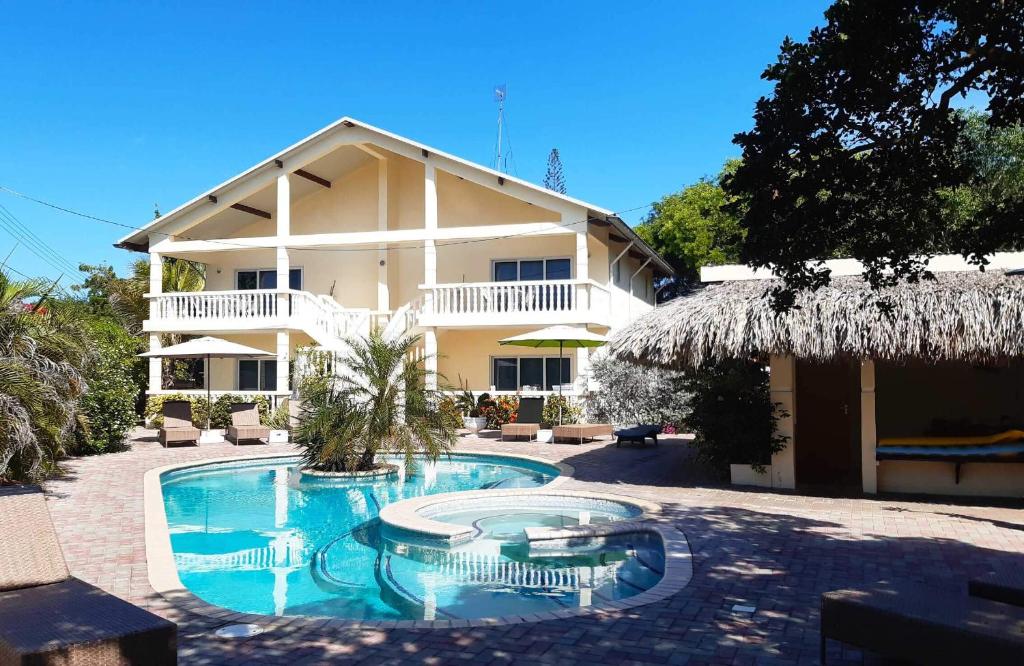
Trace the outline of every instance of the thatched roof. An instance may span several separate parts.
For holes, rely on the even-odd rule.
[[[708,361],[768,354],[792,354],[800,358],[822,360],[838,356],[900,360],[915,358],[931,361],[960,360],[975,363],[991,363],[1024,356],[1024,276],[999,271],[938,273],[936,279],[874,291],[858,277],[835,277],[829,286],[797,295],[798,308],[780,316],[773,311],[766,293],[777,282],[766,280],[735,281],[711,285],[659,307],[616,334],[611,341],[611,352],[642,363],[691,368]],[[877,305],[880,297],[893,306],[886,315]]]

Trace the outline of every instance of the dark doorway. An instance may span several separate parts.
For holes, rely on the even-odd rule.
[[[859,490],[861,486],[859,363],[855,360],[835,359],[825,364],[799,360],[796,366],[796,410],[794,447],[796,483],[798,487],[826,492],[846,492]]]

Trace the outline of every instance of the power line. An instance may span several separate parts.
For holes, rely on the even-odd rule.
[[[44,243],[37,241],[22,228],[17,220],[4,210],[0,210],[0,226],[17,241],[22,244],[31,252],[49,266],[61,272],[79,272],[78,269]]]
[[[22,241],[27,245],[33,246],[41,250],[59,264],[56,268],[63,270],[75,272],[79,272],[78,265],[69,260],[32,231],[27,225],[20,220],[7,208],[0,204],[0,219],[4,219],[25,237]]]
[[[0,184],[0,190],[14,196],[82,218],[136,231],[145,231],[144,227],[135,226],[84,213],[27,195]],[[434,247],[445,247],[534,235],[545,235],[544,232],[528,231],[508,235],[450,241],[446,242],[442,241],[435,242]],[[288,249],[300,251],[335,252],[377,252],[376,243],[369,243],[375,247],[341,248],[321,248],[301,246],[282,246]],[[221,240],[204,239],[178,235],[174,235],[176,239],[209,242],[237,249],[260,249],[252,245]],[[567,228],[590,222],[592,218],[588,217],[580,220],[559,223],[555,226]],[[653,204],[647,204],[614,212],[615,216],[650,208]],[[396,250],[424,249],[426,244],[419,245],[403,245],[392,248]],[[150,233],[169,237],[173,235],[163,232],[150,231]]]

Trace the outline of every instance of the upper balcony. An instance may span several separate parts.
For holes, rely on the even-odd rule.
[[[609,292],[605,287],[591,280],[561,280],[488,282],[429,285],[420,285],[423,296],[416,323],[421,326],[458,327],[517,326],[543,326],[559,324],[585,324],[608,325],[610,305]]]
[[[606,288],[591,280],[551,280],[542,281],[495,282],[424,285],[419,298],[391,313],[374,312],[366,308],[344,308],[329,296],[294,290],[263,289],[150,294],[150,317],[143,326],[146,332],[189,332],[194,333],[289,329],[304,331],[321,345],[334,348],[347,337],[366,334],[372,326],[381,326],[393,332],[402,332],[419,327],[485,327],[544,326],[556,324],[584,324],[607,325],[610,317],[610,298]]]

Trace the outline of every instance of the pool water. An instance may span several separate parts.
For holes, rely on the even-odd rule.
[[[659,581],[665,562],[660,543],[645,535],[628,535],[564,550],[532,550],[522,535],[526,526],[559,526],[622,519],[612,511],[527,507],[458,510],[432,518],[474,526],[476,538],[454,549],[382,536],[378,513],[386,503],[427,494],[486,488],[525,488],[542,486],[557,476],[557,470],[545,464],[505,457],[458,455],[432,465],[420,464],[415,474],[361,480],[313,478],[299,474],[297,458],[207,465],[164,474],[162,481],[165,506],[175,560],[182,584],[207,602],[241,612],[277,615],[307,615],[372,620],[479,618],[539,612],[624,598],[649,588]]]

